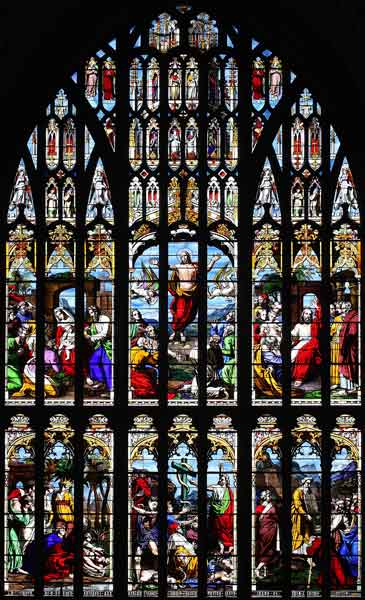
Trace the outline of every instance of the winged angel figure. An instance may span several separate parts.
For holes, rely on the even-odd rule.
[[[233,280],[235,272],[235,269],[228,262],[220,268],[215,275],[213,279],[214,284],[208,291],[208,298],[225,297],[234,297],[236,292],[236,288],[235,284]]]
[[[142,261],[141,267],[143,275],[143,278],[141,279],[134,278],[132,274],[130,289],[131,297],[135,298],[139,297],[144,299],[148,304],[155,304],[158,299],[158,294],[159,288],[158,277],[155,272],[150,266],[146,265]]]

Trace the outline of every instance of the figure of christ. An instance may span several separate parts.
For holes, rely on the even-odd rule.
[[[320,367],[322,360],[319,345],[319,333],[321,325],[321,308],[318,302],[314,306],[314,318],[311,308],[306,308],[302,311],[301,322],[296,324],[291,333],[294,344],[291,351],[292,373],[292,378],[294,382],[294,387],[299,387],[312,376],[316,368]]]
[[[197,262],[193,262],[190,251],[186,249],[179,251],[180,264],[170,265],[169,268],[173,273],[169,282],[169,292],[173,297],[170,305],[170,309],[173,319],[171,324],[173,331],[169,341],[174,341],[179,337],[182,343],[186,341],[186,337],[184,333],[187,326],[192,323],[196,316],[198,308],[199,285],[198,280],[199,266]],[[211,270],[216,262],[220,259],[221,255],[214,255],[210,261],[207,268],[207,273]]]
[[[107,315],[101,313],[98,307],[93,305],[88,307],[88,311],[90,322],[84,329],[84,336],[92,348],[92,353],[89,359],[89,374],[86,378],[86,383],[94,389],[100,388],[104,385],[108,391],[112,390],[112,343],[109,335],[110,319]]]
[[[66,218],[73,218],[74,214],[74,191],[71,185],[64,189],[63,200],[63,211],[64,215],[62,215]]]

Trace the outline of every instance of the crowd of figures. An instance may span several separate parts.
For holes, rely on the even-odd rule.
[[[323,583],[323,548],[322,539],[317,524],[320,509],[318,495],[313,492],[311,478],[303,478],[293,492],[291,507],[292,553],[292,572],[305,573],[306,587],[320,587]],[[331,585],[333,589],[356,588],[357,579],[359,572],[359,546],[358,517],[359,509],[357,495],[349,495],[346,497],[333,499],[331,511],[330,566]],[[255,573],[256,581],[264,583],[267,578],[269,587],[273,585],[273,577],[278,577],[282,567],[281,552],[281,516],[282,500],[273,489],[267,488],[259,493],[256,509],[256,553]]]
[[[276,397],[281,395],[282,391],[282,383],[283,365],[281,349],[282,339],[282,311],[281,296],[279,291],[270,294],[264,293],[258,294],[255,299],[255,303],[253,311],[254,324],[253,325],[253,341],[254,363],[255,386],[258,391],[266,396],[271,396]]]
[[[279,293],[266,294],[262,293],[255,298],[253,334],[255,382],[256,389],[267,396],[280,397],[282,393],[283,361],[282,356],[282,308]],[[330,379],[333,396],[346,396],[356,393],[359,384],[358,373],[359,352],[358,348],[359,332],[359,314],[346,298],[330,305],[330,342],[331,356]],[[320,345],[320,335],[322,328],[322,310],[318,300],[315,296],[310,305],[303,307],[298,322],[294,323],[291,332],[292,345],[291,350],[291,364],[292,390],[293,395],[298,394],[301,388],[309,390],[315,388],[322,363],[322,353]]]
[[[43,578],[46,583],[72,579],[74,570],[75,562],[74,507],[72,482],[65,480],[57,482],[51,481],[46,484],[44,499],[44,557]],[[38,560],[34,537],[35,531],[34,482],[26,482],[18,481],[8,495],[8,525],[9,537],[7,563],[8,573],[15,576],[22,575],[23,582],[36,576]],[[83,573],[91,577],[104,577],[109,563],[105,550],[97,542],[95,531],[85,529],[83,547]]]
[[[234,393],[237,376],[236,347],[236,338],[235,315],[235,311],[230,311],[226,315],[222,323],[213,322],[210,326],[207,355],[207,398],[233,397]]]
[[[197,259],[197,245],[193,243],[183,245],[178,243],[170,245],[169,254],[178,258],[176,262],[171,259],[168,289],[169,294],[168,353],[169,378],[168,391],[168,399],[196,399],[198,395],[198,315],[200,286],[199,277],[199,263]],[[207,271],[210,275],[208,290],[208,309],[206,391],[208,398],[233,398],[237,380],[235,295],[236,285],[234,278],[235,270],[225,256],[212,248],[211,254],[208,258]],[[130,287],[131,292],[130,335],[130,382],[133,398],[158,398],[158,302],[159,298],[158,277],[158,259],[153,256],[153,248],[144,253],[136,262],[133,270],[139,274],[139,279],[132,277]]]
[[[8,311],[8,333],[7,344],[8,360],[7,369],[8,393],[11,398],[35,397],[36,383],[36,325],[33,317],[34,305],[13,294]],[[45,397],[59,397],[73,387],[76,365],[75,318],[73,311],[63,306],[58,306],[53,310],[54,322],[47,325],[44,354],[45,373],[44,378],[44,389]],[[110,318],[101,312],[97,306],[89,305],[87,311],[87,317],[84,325],[83,370],[85,386],[90,392],[110,391],[112,387],[112,350],[110,332]]]
[[[175,476],[180,485],[176,486],[173,480],[168,478],[167,523],[167,579],[170,589],[196,588],[198,584],[198,523],[196,481],[197,473],[189,462],[184,457],[179,460],[173,460],[170,465],[175,471]],[[157,487],[157,478],[146,470],[139,469],[132,474],[131,501],[132,571],[129,576],[135,590],[153,588],[158,582],[159,540]],[[218,475],[216,483],[209,484],[207,489],[209,498],[208,503],[209,559],[207,564],[208,584],[214,588],[223,584],[228,585],[233,583],[234,522],[234,496],[229,477],[222,473]]]
[[[292,435],[296,442],[292,448],[291,469],[291,492],[290,515],[283,513],[283,488],[282,455],[280,447],[281,433],[275,426],[276,419],[267,415],[265,423],[273,428],[265,430],[265,425],[254,431],[255,457],[253,535],[255,542],[255,551],[253,565],[253,582],[257,590],[281,589],[285,576],[283,560],[284,543],[289,541],[291,548],[291,589],[320,589],[324,582],[324,552],[328,549],[330,584],[332,589],[357,590],[361,573],[359,552],[360,508],[359,501],[360,479],[359,430],[353,428],[354,419],[347,414],[337,418],[338,427],[333,429],[331,435],[332,444],[330,478],[331,482],[330,529],[325,550],[321,502],[322,471],[321,456],[321,433],[316,425],[315,418],[308,414],[298,418],[298,427],[292,430]],[[291,523],[291,536],[287,540],[284,528],[289,518]]]

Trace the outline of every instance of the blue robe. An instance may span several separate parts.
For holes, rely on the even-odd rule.
[[[354,577],[358,577],[358,554],[359,550],[358,545],[358,526],[356,525],[347,533],[341,532],[341,543],[338,550],[338,555],[342,558],[345,570],[347,575]]]

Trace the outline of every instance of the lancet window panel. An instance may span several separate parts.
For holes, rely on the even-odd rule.
[[[211,404],[235,404],[237,400],[236,377],[236,284],[237,254],[235,229],[238,224],[238,107],[239,103],[238,68],[226,36],[221,37],[226,54],[213,57],[208,74],[205,68],[204,52],[216,46],[219,38],[214,19],[202,13],[195,19],[180,16],[176,19],[164,12],[151,26],[148,43],[152,50],[136,52],[129,64],[130,113],[129,118],[129,150],[130,300],[129,404],[157,404],[166,400],[159,385],[160,359],[158,337],[167,334],[169,338],[167,352],[168,369],[167,400],[170,405],[196,405],[204,394]],[[205,337],[211,364],[205,369],[207,384],[199,391],[199,342],[200,335]],[[162,306],[161,289],[161,256],[168,255],[168,306]],[[183,25],[189,29],[191,51],[174,55],[173,50],[179,43]],[[205,267],[201,266],[202,248],[199,237],[208,227],[212,241]],[[208,307],[200,306],[199,295],[201,289],[209,298]],[[219,108],[227,111],[227,118],[218,117]],[[208,125],[207,134],[202,127],[201,114]],[[201,94],[208,85],[209,99]],[[209,282],[205,282],[203,272],[208,272]],[[203,322],[207,320],[209,325],[203,333]],[[212,118],[204,113],[211,109]],[[169,243],[160,243],[166,236]]]
[[[119,563],[114,551],[115,536],[121,537],[128,562],[128,592],[131,597],[141,597],[148,592],[156,593],[167,586],[173,596],[197,596],[204,577],[207,598],[222,592],[235,598],[242,583],[240,572],[242,557],[236,552],[242,518],[239,507],[242,481],[237,465],[242,446],[252,440],[251,593],[253,598],[282,595],[286,591],[288,551],[292,597],[297,597],[305,589],[310,597],[323,597],[323,581],[326,571],[324,539],[330,539],[330,569],[336,569],[336,579],[331,579],[333,597],[343,597],[344,592],[361,597],[361,456],[362,438],[354,417],[348,413],[337,416],[331,427],[322,427],[313,415],[301,414],[290,429],[282,426],[283,420],[267,413],[259,417],[252,431],[236,429],[227,415],[218,413],[203,431],[195,426],[194,419],[185,414],[177,414],[166,429],[157,430],[151,416],[139,413],[129,430],[128,455],[128,529],[118,532],[112,525],[119,520],[114,481],[116,469],[113,430],[104,414],[95,414],[83,422],[81,437],[65,414],[52,414],[43,427],[33,427],[30,418],[18,412],[5,430],[5,563],[5,595],[32,595],[39,576],[36,557],[40,546],[46,545],[42,554],[42,588],[45,595],[75,595],[74,547],[81,548],[83,592],[85,596],[113,597],[118,579],[115,571]],[[164,435],[167,443],[167,478],[160,472],[162,439]],[[205,523],[199,510],[200,497],[205,505]],[[83,473],[83,485],[77,483],[77,472]],[[204,459],[198,445],[204,445],[207,453]],[[166,558],[165,569],[161,569],[161,556]],[[323,486],[324,479],[331,482],[327,491]],[[328,458],[323,453],[325,447],[331,448]],[[184,578],[183,568],[188,569],[189,579]],[[166,539],[161,532],[164,526],[167,532]],[[203,461],[208,466],[204,474]],[[42,536],[36,535],[41,526]]]
[[[247,25],[195,7],[179,5],[147,16],[143,25],[131,23],[86,52],[77,70],[53,92],[36,127],[32,123],[8,183],[8,199],[3,228],[3,358],[4,450],[2,458],[4,520],[0,543],[4,556],[4,595],[44,597],[267,598],[362,598],[362,434],[361,419],[362,259],[361,184],[349,146],[345,150],[320,93],[320,86],[291,71],[284,52],[248,35]]]

